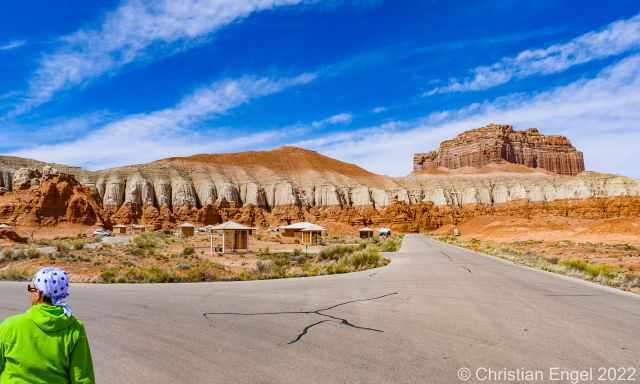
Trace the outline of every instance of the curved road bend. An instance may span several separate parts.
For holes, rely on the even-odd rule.
[[[392,255],[393,262],[387,267],[353,274],[267,281],[162,285],[75,285],[71,302],[78,317],[84,320],[90,335],[98,379],[100,383],[389,383],[456,383],[456,371],[461,367],[548,369],[552,367],[579,369],[604,366],[637,366],[640,359],[640,298],[577,281],[524,268],[443,244],[419,235],[408,235],[400,252]],[[26,308],[24,283],[0,283],[0,319]]]

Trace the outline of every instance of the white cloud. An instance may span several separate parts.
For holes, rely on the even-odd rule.
[[[310,124],[312,128],[320,128],[325,127],[329,125],[344,124],[350,123],[353,119],[353,115],[349,113],[340,113],[321,120],[315,121]]]
[[[27,41],[23,40],[13,40],[1,45],[0,46],[0,51],[6,51],[16,49],[21,47],[25,45]]]
[[[443,93],[461,92],[483,90],[503,84],[515,79],[524,78],[535,75],[543,75],[556,73],[564,71],[573,66],[617,55],[640,48],[640,14],[629,19],[613,22],[601,30],[588,32],[566,43],[553,45],[542,49],[526,50],[513,57],[507,57],[496,63],[486,66],[481,66],[472,70],[472,76],[464,79],[451,79],[446,86],[435,88],[424,94],[428,96]]]
[[[375,115],[376,114],[382,113],[386,111],[386,108],[381,106],[379,106],[374,108],[373,107],[372,111]]]
[[[47,145],[40,145],[15,151],[13,155],[67,164],[82,165],[91,168],[99,168],[150,161],[169,156],[188,155],[195,153],[218,151],[229,151],[257,145],[266,140],[285,135],[284,131],[261,132],[255,135],[238,136],[236,131],[231,135],[222,135],[218,132],[193,130],[194,126],[248,102],[252,99],[276,93],[289,87],[310,83],[316,76],[312,74],[304,74],[291,78],[277,79],[246,77],[234,80],[220,81],[201,88],[179,101],[175,106],[157,111],[128,116],[114,121],[99,128],[83,138],[61,144]]]
[[[204,38],[222,27],[256,12],[267,10],[277,7],[297,4],[304,0],[161,0],[148,2],[139,0],[127,0],[116,9],[107,14],[98,29],[83,29],[60,39],[62,46],[56,50],[43,56],[31,80],[23,102],[15,107],[9,116],[16,116],[46,102],[58,92],[78,85],[137,60],[148,58],[150,50],[166,48],[175,44]]]
[[[402,175],[411,172],[412,154],[437,148],[440,142],[466,130],[482,126],[492,122],[510,124],[518,128],[539,127],[544,134],[560,134],[568,136],[577,148],[584,151],[587,168],[592,170],[640,177],[640,169],[637,165],[637,145],[640,141],[640,107],[640,54],[624,59],[605,69],[593,79],[582,80],[545,92],[529,95],[514,95],[489,102],[473,104],[461,109],[437,112],[419,120],[388,123],[383,125],[346,133],[329,135],[298,143],[339,159],[359,164],[372,171],[392,175]]]

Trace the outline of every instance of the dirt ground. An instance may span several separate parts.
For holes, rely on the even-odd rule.
[[[430,233],[444,241],[474,250],[505,258],[523,264],[555,272],[574,276],[635,292],[640,292],[640,218],[590,220],[562,217],[537,217],[530,219],[494,216],[473,218],[457,226],[460,236],[454,236],[454,226],[446,226]]]
[[[213,233],[213,240],[208,233],[197,232],[191,238],[180,238],[171,233],[152,232],[140,236],[120,235],[102,240],[87,235],[86,226],[84,231],[69,227],[51,234],[37,233],[28,244],[2,244],[0,251],[0,279],[20,280],[27,277],[43,266],[55,265],[65,269],[75,282],[154,282],[177,281],[200,281],[265,278],[324,273],[331,263],[337,263],[339,259],[321,259],[318,255],[325,249],[339,245],[358,248],[356,238],[344,237],[337,239],[326,238],[322,245],[305,246],[297,243],[296,239],[283,237],[277,233],[261,230],[250,237],[248,250],[222,254],[217,251],[222,243],[220,233]],[[372,267],[382,261],[372,260]]]
[[[481,216],[466,221],[458,226],[462,239],[467,240],[475,239],[502,242],[525,241],[529,240],[562,241],[584,242],[613,244],[624,243],[640,246],[640,218],[621,218],[592,220],[553,216],[543,217],[536,217],[529,219],[509,217]],[[437,235],[452,235],[454,226],[444,226],[433,232]]]

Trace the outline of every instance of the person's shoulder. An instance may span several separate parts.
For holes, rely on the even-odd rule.
[[[26,321],[28,321],[24,313],[10,316],[3,320],[0,324],[0,333],[5,333],[10,331],[18,327]]]
[[[79,333],[77,334],[83,335],[85,334],[85,330],[84,323],[73,315],[70,319],[71,323],[69,327],[74,333]]]
[[[25,321],[26,319],[26,314],[24,313],[20,313],[22,314],[18,314],[10,316],[3,320],[0,324],[0,326],[6,326],[15,325]]]

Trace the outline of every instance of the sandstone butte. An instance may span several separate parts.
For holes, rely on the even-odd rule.
[[[547,136],[543,135],[535,128],[530,128],[525,131],[515,131],[511,125],[505,125],[490,124],[484,127],[464,132],[453,139],[442,142],[437,150],[426,153],[414,154],[414,171],[442,167],[452,169],[456,169],[464,167],[481,167],[491,163],[504,162],[523,165],[532,168],[541,168],[556,173],[566,175],[577,175],[584,170],[584,161],[582,152],[578,151],[566,137],[554,135]]]
[[[374,174],[355,165],[335,160],[312,151],[294,147],[284,147],[269,151],[170,158],[143,165],[129,166],[99,171],[92,171],[16,158],[0,157],[0,222],[22,226],[53,226],[64,223],[110,226],[116,224],[142,223],[156,229],[169,228],[185,221],[206,225],[232,219],[249,225],[266,227],[298,220],[315,221],[333,227],[386,226],[403,231],[432,230],[448,224],[457,224],[471,217],[492,215],[522,217],[549,215],[592,219],[630,217],[640,217],[640,181],[622,176],[578,171],[582,165],[582,155],[564,139],[550,139],[528,130],[515,146],[528,159],[537,159],[518,164],[496,157],[494,149],[483,150],[487,155],[470,166],[454,169],[444,167],[421,169],[406,177],[395,178]],[[573,153],[576,162],[559,173],[541,168],[541,152],[547,160]],[[455,138],[484,140],[485,134],[472,130]],[[488,126],[493,130],[515,137],[509,126]],[[532,144],[543,143],[533,155]]]

